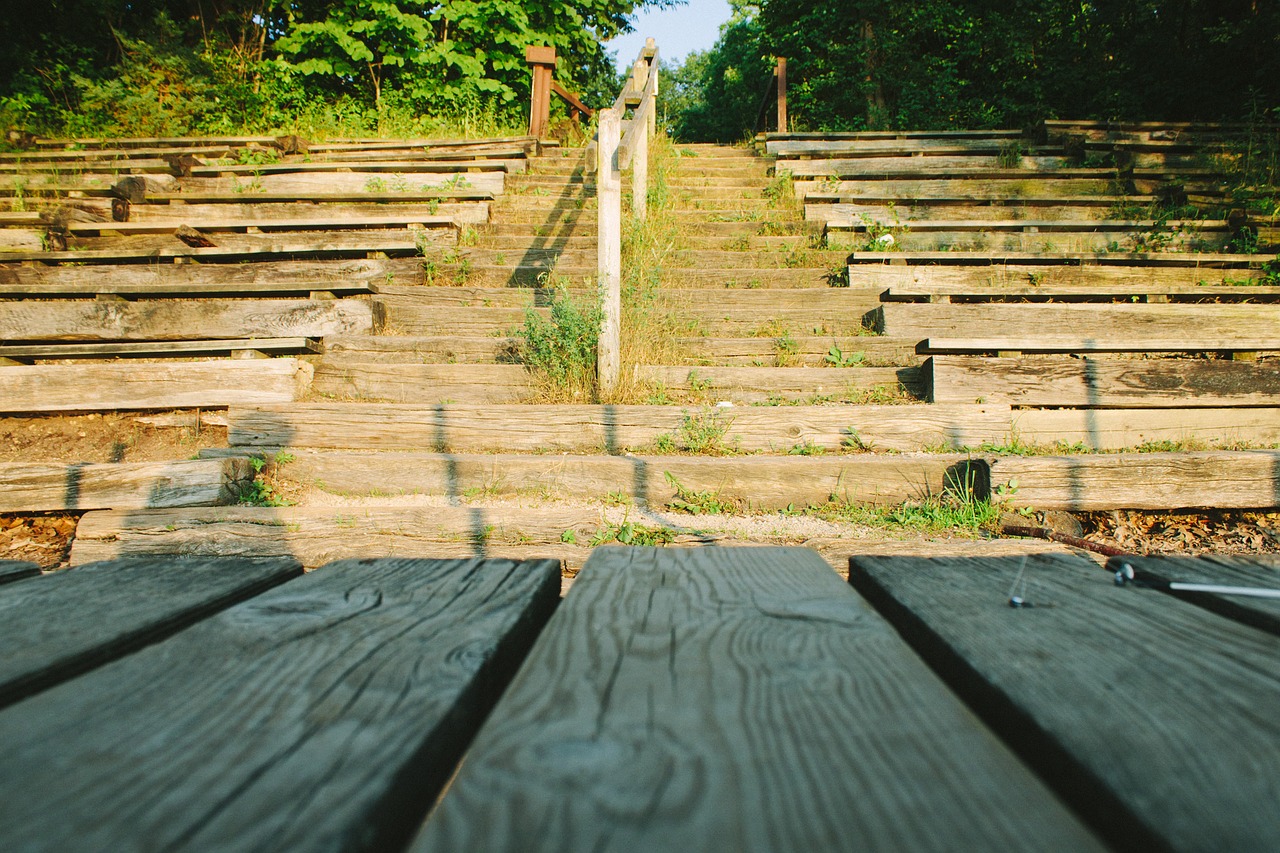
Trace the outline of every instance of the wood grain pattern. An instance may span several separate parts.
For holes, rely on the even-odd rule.
[[[1015,610],[1004,604],[1023,559],[926,560],[867,555],[852,558],[850,582],[899,628],[936,669],[948,674],[1000,735],[1016,744],[1025,759],[1050,777],[1076,808],[1118,847],[1180,850],[1271,849],[1280,844],[1280,812],[1271,807],[1280,797],[1280,778],[1269,769],[1280,765],[1280,719],[1259,710],[1280,704],[1280,680],[1275,665],[1280,639],[1148,590],[1117,589],[1110,575],[1083,558],[1037,555],[1025,559],[1026,598],[1052,607]]]
[[[935,355],[926,361],[922,371],[931,402],[948,403],[988,401],[1023,407],[1171,407],[1280,406],[1280,363],[1176,358],[1148,359],[1125,359],[1101,357],[1040,356],[1016,358],[994,358],[978,356]]]
[[[535,450],[642,451],[664,434],[677,438],[686,422],[724,428],[724,443],[745,450],[787,451],[806,441],[830,450],[846,446],[854,437],[877,450],[917,451],[925,447],[958,449],[1009,438],[1011,412],[1006,405],[811,406],[708,408],[668,406],[516,405],[443,405],[431,407],[388,404],[349,405],[316,403],[285,406],[237,407],[230,412],[229,441],[234,446],[280,446],[458,451],[499,450],[507,452]]]
[[[535,380],[524,366],[508,364],[400,364],[361,361],[342,356],[332,357],[326,356],[316,367],[311,389],[318,394],[400,403],[512,404],[521,402],[534,394],[537,388]],[[390,316],[395,323],[396,314]]]
[[[1211,338],[1196,336],[1187,336],[1175,339],[1074,337],[1054,335],[1036,335],[1031,329],[1020,336],[1007,338],[926,338],[915,347],[918,353],[947,354],[1054,353],[1164,353],[1253,352],[1280,352],[1280,335],[1267,339],[1240,337]]]
[[[11,850],[390,850],[402,844],[450,773],[465,744],[554,606],[560,584],[555,561],[354,560],[330,566],[249,600],[159,643],[0,713],[0,738],[8,746],[0,776],[7,786],[31,786],[43,792],[39,808],[10,797],[0,807],[0,844]]]
[[[1280,444],[1280,407],[1253,408],[1190,409],[1184,408],[1129,410],[1087,410],[1071,409],[1049,410],[1018,410],[1012,414],[1012,433],[1030,443],[1051,444],[1061,441],[1068,445],[1080,443],[1093,450],[1117,450],[1157,442],[1199,441],[1214,444],[1242,443],[1267,446]]]
[[[0,706],[8,705],[155,642],[224,609],[302,574],[301,564],[289,557],[260,559],[158,558],[150,557],[98,563],[52,574],[33,582],[6,587],[0,595],[0,611],[5,653],[0,659]]]
[[[84,464],[0,463],[0,512],[23,512],[65,510],[158,508],[188,506],[209,506],[234,502],[253,474],[248,458],[224,458],[157,462]]]
[[[1018,483],[1016,491],[1008,497],[1011,506],[1078,511],[1096,511],[1118,509],[1269,509],[1280,505],[1280,451],[1247,451],[1167,452],[1061,456],[999,457],[991,465],[992,484]]]
[[[120,343],[71,343],[32,345],[0,345],[0,357],[18,360],[47,359],[165,356],[179,357],[225,355],[236,353],[311,354],[320,352],[322,346],[312,338],[295,337],[291,338],[275,338],[187,341],[151,341]]]
[[[264,299],[260,300],[212,299],[208,300],[164,300],[129,302],[114,301],[0,302],[0,328],[5,329],[4,337],[13,341],[113,341],[157,339],[166,340],[188,340],[238,338],[321,337],[327,334],[369,334],[375,329],[374,304],[361,299],[315,300]]]
[[[249,557],[266,556],[293,556],[310,569],[338,559],[361,557],[487,557],[500,545],[521,544],[523,556],[538,556],[547,546],[560,543],[568,530],[573,541],[586,544],[605,525],[599,510],[557,505],[531,509],[477,506],[300,506],[276,508],[241,506],[88,512],[80,520],[70,559],[71,565],[130,556],[188,555]]]
[[[614,850],[1033,849],[1046,836],[1070,850],[1094,847],[1088,834],[965,710],[813,551],[775,548],[643,549],[598,548],[467,755],[458,776],[427,822],[411,850]]]
[[[21,365],[0,367],[4,383],[0,388],[0,413],[23,413],[183,408],[209,408],[262,403],[278,403],[297,400],[309,385],[313,367],[292,357],[264,360],[229,360],[151,364],[108,363]]]
[[[1196,556],[1163,556],[1155,557],[1131,556],[1110,559],[1106,565],[1109,570],[1116,571],[1126,564],[1139,571],[1166,581],[1258,588],[1272,590],[1280,590],[1280,555],[1272,554],[1244,555],[1207,555]],[[1170,590],[1169,594],[1225,617],[1280,636],[1280,599]]]
[[[30,577],[34,577],[40,574],[39,564],[33,562],[16,560],[0,560],[0,584],[4,584]]]

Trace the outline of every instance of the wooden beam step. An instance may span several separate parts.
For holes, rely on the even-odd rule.
[[[72,565],[131,556],[170,556],[174,555],[255,557],[291,556],[310,569],[343,558],[532,556],[542,553],[553,557],[566,539],[588,544],[606,522],[600,511],[567,506],[527,509],[505,507],[360,505],[350,506],[264,508],[241,506],[160,510],[94,511],[82,516],[70,559]]]
[[[1021,199],[978,201],[903,200],[886,203],[841,196],[826,197],[816,193],[805,193],[804,200],[804,219],[824,221],[830,229],[850,230],[869,221],[895,227],[914,228],[916,222],[966,222],[989,221],[1002,224],[1014,221],[1024,221],[1033,226],[1037,223],[1055,222],[1072,223],[1081,228],[1085,222],[1113,222],[1113,205],[1093,203],[1089,200]],[[1107,197],[1099,197],[1104,203]]]
[[[999,402],[1022,408],[1095,407],[1118,408],[1166,408],[1178,405],[1189,407],[1280,406],[1280,361],[1255,362],[1174,358],[1152,359],[1121,359],[1101,357],[1036,356],[1017,358],[936,355],[927,360],[922,370],[930,402]]]
[[[261,173],[255,176],[251,173],[225,177],[199,177],[183,178],[181,182],[182,192],[192,191],[197,194],[240,194],[250,199],[254,193],[309,195],[313,193],[369,193],[375,195],[396,191],[400,184],[396,174],[362,168],[357,170],[304,173],[300,172],[283,174]],[[506,174],[500,171],[468,172],[417,173],[405,177],[403,185],[406,192],[427,192],[440,189],[482,191],[496,196],[504,192]]]
[[[1033,445],[1062,445],[1093,450],[1107,450],[1189,444],[1203,446],[1247,444],[1267,446],[1280,445],[1280,408],[1188,408],[1180,406],[1166,409],[1096,409],[1020,410],[1013,413],[1011,437]]]
[[[0,265],[0,298],[60,297],[79,298],[101,294],[112,294],[124,297],[194,297],[254,294],[282,296],[324,292],[340,295],[376,292],[379,284],[422,275],[419,262],[360,259],[354,260],[293,262],[289,261],[265,261],[252,264],[184,264],[122,265],[108,269],[101,267],[22,265]]]
[[[893,245],[907,252],[941,252],[945,253],[988,252],[1045,254],[1082,253],[1139,252],[1145,244],[1145,229],[1114,232],[1084,229],[1073,231],[1048,231],[1031,228],[1011,231],[975,229],[928,231],[912,230],[909,226],[904,232],[886,235],[893,238]],[[1231,241],[1231,233],[1225,230],[1154,231],[1162,248],[1191,253],[1222,252]],[[859,251],[864,249],[879,250],[879,244],[865,234],[837,230],[828,234],[828,245]]]
[[[173,559],[136,559],[107,562],[52,574],[32,583],[9,588],[4,591],[6,655],[0,659],[0,706],[6,706],[127,655],[255,595],[302,574],[302,565],[286,556],[259,560]]]
[[[1117,509],[1170,510],[1194,509],[1209,510],[1248,509],[1272,510],[1280,507],[1280,451],[1251,451],[1164,452],[1058,456],[1002,456],[991,462],[991,484],[1017,483],[1008,498],[1010,506],[1075,511],[1101,511]]]
[[[524,158],[486,160],[449,160],[441,161],[421,159],[400,160],[382,159],[358,163],[359,171],[378,174],[391,173],[417,176],[426,173],[439,173],[468,175],[479,172],[521,172],[527,167]],[[245,165],[233,164],[199,165],[191,168],[191,178],[215,178],[228,175],[251,177],[263,177],[290,174],[326,174],[352,171],[352,163],[340,161],[299,162]],[[167,161],[158,161],[164,164],[168,168]]]
[[[886,388],[897,394],[900,389],[908,394],[922,395],[924,390],[923,376],[916,367],[863,367],[842,369],[834,366],[812,367],[709,366],[692,368],[680,366],[639,365],[635,372],[641,380],[658,384],[663,390],[678,397],[691,395],[736,403],[780,402],[786,400],[855,402],[861,400],[864,392]]]
[[[172,209],[202,206],[220,208],[247,205],[266,211],[277,205],[359,205],[363,206],[404,205],[423,205],[434,201],[443,203],[489,201],[494,198],[494,192],[487,189],[442,186],[399,191],[367,192],[317,191],[306,193],[233,192],[225,193],[188,191],[179,193],[147,193],[145,203],[131,207],[131,213],[162,212],[155,208],[168,207]]]
[[[873,328],[892,336],[923,338],[1026,337],[1028,329],[1045,329],[1064,337],[1111,339],[1124,338],[1176,339],[1183,336],[1207,339],[1265,340],[1274,337],[1280,326],[1280,305],[1218,304],[1100,304],[1046,303],[948,304],[884,303],[877,311]]]
[[[406,214],[362,217],[316,217],[297,219],[242,219],[236,218],[194,219],[200,215],[197,211],[188,216],[179,216],[180,224],[194,223],[202,233],[243,233],[247,229],[257,229],[263,232],[288,231],[324,231],[335,230],[384,229],[443,228],[451,227],[456,223],[450,216]],[[100,236],[108,232],[124,235],[171,234],[176,220],[165,221],[141,221],[94,223],[73,223],[68,226],[68,233],[79,236]]]
[[[364,559],[335,564],[265,592],[0,714],[0,733],[14,746],[0,779],[13,786],[21,774],[49,792],[46,805],[60,817],[53,823],[38,809],[1,806],[0,843],[7,849],[65,849],[87,842],[100,849],[197,847],[309,849],[327,844],[383,850],[403,848],[450,777],[466,746],[556,606],[560,566],[554,561]],[[147,819],[128,817],[130,804],[148,802]],[[297,790],[324,792],[299,800]],[[228,717],[241,721],[244,730],[232,730]]]
[[[806,443],[830,450],[856,445],[877,450],[955,449],[1008,440],[1011,422],[1010,407],[998,405],[745,406],[726,409],[710,407],[622,405],[446,405],[309,403],[292,405],[235,407],[229,412],[229,441],[232,446],[284,446],[351,449],[394,449],[454,452],[604,451],[612,453],[647,449],[661,436],[669,436],[677,449],[688,445],[692,430],[721,435],[717,445],[748,451],[784,452]],[[1270,428],[1280,435],[1278,420]]]
[[[212,299],[205,300],[119,301],[87,301],[77,300],[0,302],[0,326],[10,342],[55,341],[103,341],[188,340],[305,337],[317,338],[329,334],[369,334],[381,323],[381,310],[367,299],[264,299],[260,300]]]
[[[517,338],[508,337],[451,335],[446,336],[368,335],[327,336],[324,340],[324,350],[330,357],[362,362],[469,363],[491,363],[511,360],[519,343]]]
[[[935,670],[969,674],[958,690],[1002,739],[1015,744],[1028,764],[1058,781],[1058,792],[1116,849],[1266,849],[1280,844],[1280,820],[1274,810],[1259,806],[1272,798],[1274,780],[1256,768],[1280,763],[1280,721],[1256,710],[1280,703],[1280,686],[1273,677],[1280,639],[1151,590],[1117,589],[1093,562],[1074,555],[930,560],[866,555],[851,560],[850,582],[907,636]],[[993,629],[993,595],[998,599],[1016,577],[1026,579],[1028,600],[1055,605],[1027,620],[1014,613]]]
[[[1082,269],[1093,266],[1179,267],[1203,271],[1221,269],[1262,269],[1269,263],[1280,260],[1280,254],[1208,254],[1193,252],[992,252],[982,251],[962,252],[930,251],[892,252],[857,252],[849,256],[849,264],[888,264],[998,267],[1011,265],[1038,265],[1042,266],[1079,265]]]
[[[1249,280],[1241,283],[1227,284],[1122,285],[1110,287],[1085,284],[1069,285],[995,284],[986,286],[939,284],[922,287],[909,285],[888,287],[880,296],[883,302],[917,302],[944,301],[972,303],[1010,301],[1132,302],[1210,302],[1272,302],[1280,300],[1280,287],[1256,284]]]
[[[1194,220],[1161,222],[1152,220],[1122,220],[1116,219],[1072,221],[1068,220],[980,219],[968,220],[952,219],[900,221],[907,233],[924,233],[957,231],[1010,232],[1034,231],[1048,234],[1083,232],[1093,233],[1138,232],[1165,229],[1180,231],[1213,232],[1230,232],[1230,227],[1225,220]],[[828,231],[864,232],[874,225],[898,225],[894,220],[867,222],[857,218],[843,218],[826,222]],[[837,205],[833,208],[838,212],[842,206]]]
[[[226,360],[164,364],[109,363],[0,366],[0,376],[5,380],[0,389],[0,413],[80,412],[185,408],[213,408],[248,404],[296,401],[309,385],[312,367],[292,357],[263,360]]]
[[[129,509],[220,505],[235,502],[253,474],[247,457],[189,460],[166,462],[85,464],[0,463],[0,512],[82,511],[92,509]]]
[[[89,234],[111,231],[123,234],[146,233],[166,233],[163,226],[192,225],[202,231],[233,231],[249,227],[265,230],[321,230],[351,228],[408,227],[413,224],[449,221],[458,224],[479,224],[488,222],[490,207],[489,202],[443,203],[434,201],[424,204],[386,202],[374,203],[353,203],[302,201],[267,204],[257,200],[247,201],[242,197],[239,203],[134,204],[129,207],[129,222],[102,223],[92,224],[76,223],[70,229],[73,234]]]
[[[956,266],[855,263],[849,268],[850,280],[858,284],[899,290],[905,294],[984,294],[988,292],[1005,292],[1015,297],[1031,296],[1041,292],[1095,291],[1099,293],[1170,294],[1193,296],[1197,293],[1257,293],[1267,295],[1264,270],[1248,268],[1213,268],[1079,264],[1042,265],[1026,264]]]
[[[129,343],[69,343],[42,345],[0,345],[0,359],[27,361],[37,359],[52,360],[74,358],[161,357],[179,357],[248,354],[316,354],[324,349],[316,339],[302,337],[278,338],[190,341],[149,341]]]
[[[275,468],[273,477],[344,497],[383,497],[403,495],[444,496],[469,502],[498,496],[537,497],[592,501],[615,501],[620,495],[637,505],[665,509],[675,498],[701,492],[742,509],[771,510],[824,504],[833,497],[862,505],[893,505],[944,491],[964,482],[966,466],[981,467],[981,486],[985,489],[986,473],[984,458],[954,454],[886,455],[882,454],[749,456],[742,457],[636,456],[400,453],[394,452],[369,453],[298,449],[290,452],[294,460]],[[212,458],[245,451],[232,448],[204,452]]]
[[[535,396],[538,390],[536,380],[522,364],[423,364],[356,361],[343,356],[327,356],[315,366],[315,374],[310,387],[311,393],[320,397],[400,403],[465,404],[499,404],[523,402]]]
[[[919,354],[944,355],[995,355],[1007,353],[1024,354],[1099,353],[1133,354],[1138,353],[1182,354],[1202,353],[1251,354],[1280,352],[1280,337],[1265,339],[1191,337],[1165,340],[1135,339],[1131,337],[1109,338],[1078,338],[1063,336],[1033,336],[1027,337],[962,339],[956,338],[926,338],[915,347]]]
[[[1097,171],[1065,175],[1052,173],[990,172],[965,175],[929,177],[911,173],[888,175],[867,175],[839,179],[829,176],[824,179],[796,180],[793,185],[797,198],[804,198],[810,193],[821,191],[843,196],[908,199],[922,201],[934,198],[971,197],[976,199],[1013,200],[1024,198],[1073,198],[1081,196],[1111,196],[1115,195],[1114,172]]]
[[[945,177],[978,177],[985,173],[995,177],[1006,176],[1011,173],[1028,177],[1040,177],[1046,175],[1060,175],[1064,177],[1093,177],[1107,171],[1112,178],[1115,171],[1074,169],[1066,158],[1061,156],[1020,156],[1014,166],[1001,162],[999,156],[994,154],[948,155],[931,156],[927,153],[923,156],[898,156],[862,158],[831,158],[783,161],[777,168],[789,170],[796,178],[819,176],[847,177],[873,174],[907,178],[924,176]]]
[[[838,359],[852,366],[915,366],[923,361],[915,353],[915,345],[901,339],[865,336],[854,337],[812,336],[795,335],[788,339],[753,337],[681,338],[680,344],[688,365],[713,364],[731,365],[736,364],[763,366],[771,364],[788,365],[794,363],[822,366]]]

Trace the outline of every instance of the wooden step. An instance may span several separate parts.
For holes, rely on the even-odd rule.
[[[463,404],[499,404],[523,402],[537,395],[536,380],[522,364],[420,364],[358,361],[349,356],[327,356],[317,363],[310,389],[312,395],[325,398],[402,403]]]
[[[825,504],[832,499],[863,505],[892,505],[953,489],[966,466],[984,464],[983,458],[965,454],[848,454],[721,457],[464,454],[323,451],[302,449],[291,451],[292,461],[273,468],[273,478],[345,497],[444,496],[470,504],[498,497],[529,497],[629,503],[663,509],[679,498],[688,503],[694,494],[713,496],[725,507],[769,511]],[[203,454],[213,460],[243,450],[218,449]]]
[[[793,186],[797,198],[805,198],[811,193],[820,192],[855,197],[910,199],[924,201],[936,198],[966,197],[975,199],[1010,200],[1022,198],[1074,198],[1082,196],[1113,196],[1118,193],[1114,173],[1097,170],[1082,175],[1077,172],[1057,173],[990,172],[970,175],[927,176],[911,173],[888,175],[869,175],[840,179],[829,177],[825,180],[795,180]]]
[[[1132,453],[1100,455],[1000,457],[992,463],[991,476],[994,485],[1016,481],[1018,487],[1009,494],[1009,506],[1076,511],[1103,511],[1117,509],[1179,510],[1280,509],[1280,451],[1253,451],[1173,452]]]
[[[927,338],[915,347],[919,354],[942,355],[986,355],[1017,356],[1023,354],[1101,353],[1122,354],[1185,354],[1208,353],[1243,356],[1240,360],[1249,360],[1260,353],[1280,353],[1280,336],[1260,339],[1214,338],[1191,335],[1174,339],[1135,338],[1127,336],[1108,338],[1029,335],[1007,338]]]
[[[236,502],[254,474],[248,458],[243,454],[237,457],[160,462],[84,464],[0,463],[0,512],[21,513],[52,511],[79,511],[99,509],[132,509],[222,505]]]
[[[1130,410],[1118,409],[1061,409],[1055,410],[1025,409],[1013,413],[1013,434],[1020,441],[1035,445],[1061,445],[1092,450],[1114,450],[1190,442],[1208,445],[1234,445],[1238,443],[1259,446],[1280,445],[1280,408],[1179,408]]]
[[[1082,169],[1072,169],[1068,160],[1061,156],[1019,156],[1013,164],[1004,163],[998,155],[930,155],[924,156],[894,157],[799,159],[777,161],[776,169],[788,171],[797,178],[831,176],[839,178],[872,174],[911,177],[935,176],[940,177],[968,176],[978,172],[987,172],[1002,175],[1012,171],[1030,176],[1046,174],[1070,174],[1077,177],[1085,177],[1077,173],[1090,171]],[[1093,170],[1096,175],[1107,170]]]
[[[222,407],[247,404],[285,402],[299,399],[311,381],[312,366],[292,358],[271,359],[145,364],[127,363],[0,366],[0,376],[5,380],[0,389],[0,412],[7,414]]]
[[[833,366],[815,367],[794,367],[712,366],[692,368],[682,366],[642,365],[635,368],[636,375],[643,381],[653,383],[675,399],[730,401],[737,404],[772,402],[859,402],[868,391],[879,390],[892,395],[907,394],[922,396],[925,389],[924,378],[916,367],[863,367],[842,369]]]
[[[951,403],[983,401],[1006,403],[1019,408],[1101,407],[1112,408],[1167,408],[1179,405],[1189,407],[1280,406],[1280,363],[1174,358],[1148,359],[1121,359],[1102,357],[1033,356],[1018,358],[937,355],[925,362],[923,373],[929,401]]]
[[[1074,265],[1082,267],[1102,266],[1183,268],[1196,270],[1239,269],[1262,269],[1272,262],[1280,261],[1280,255],[1263,253],[1247,254],[1180,252],[1004,252],[914,251],[910,252],[860,252],[850,255],[850,264],[886,264],[997,267],[1012,265],[1029,265],[1052,266]]]
[[[1029,227],[1024,231],[1001,229],[964,228],[956,230],[913,230],[908,225],[905,231],[884,235],[892,238],[892,245],[909,252],[1101,253],[1120,252],[1219,252],[1225,250],[1233,238],[1229,231],[1217,229],[1171,231],[1159,229],[1136,229],[1128,231],[1109,231],[1082,229],[1071,231],[1047,231]],[[828,234],[828,245],[859,251],[878,251],[885,236],[875,237],[862,233],[836,230]]]
[[[686,365],[713,364],[751,364],[759,366],[820,365],[830,363],[827,357],[847,363],[869,366],[915,366],[923,361],[915,352],[916,344],[907,340],[877,336],[843,337],[796,335],[786,339],[763,337],[729,338],[719,336],[712,338],[681,338],[681,351],[688,353]]]
[[[312,403],[283,406],[234,407],[229,413],[229,443],[233,446],[286,446],[319,448],[432,450],[440,452],[495,451],[509,452],[642,451],[666,435],[676,448],[689,445],[689,438],[719,434],[719,444],[744,451],[786,452],[797,445],[811,444],[830,450],[857,444],[877,450],[917,451],[923,448],[961,448],[1007,440],[1010,430],[1010,407],[998,405],[747,406],[730,408],[665,406],[527,405],[423,405]],[[1280,419],[1270,428],[1280,435]]]
[[[489,202],[449,203],[318,203],[311,201],[270,204],[241,198],[240,203],[135,204],[130,206],[128,222],[74,223],[68,229],[72,234],[89,235],[110,231],[125,234],[148,233],[166,233],[179,225],[189,225],[203,232],[230,231],[252,226],[267,230],[313,230],[347,228],[404,227],[411,223],[439,222],[441,218],[460,224],[477,224],[489,221]]]
[[[1175,339],[1182,336],[1239,341],[1247,349],[1250,341],[1273,339],[1280,326],[1280,306],[1231,304],[1092,304],[1058,303],[993,304],[885,303],[877,311],[872,324],[877,331],[898,337],[933,338],[1026,337],[1029,329],[1049,329],[1056,335],[1074,337]]]
[[[5,364],[4,359],[28,364],[35,360],[50,360],[88,358],[102,359],[127,357],[142,358],[172,357],[177,358],[224,355],[262,358],[284,354],[317,354],[323,349],[315,338],[294,337],[286,338],[180,341],[149,341],[126,343],[69,343],[38,345],[9,345],[0,343],[0,365]]]
[[[509,337],[454,335],[447,336],[359,335],[326,337],[324,343],[325,350],[330,356],[347,358],[358,362],[419,363],[480,363],[510,362],[514,359],[519,340]]]
[[[299,300],[295,299],[267,299],[257,300],[209,299],[205,300],[121,301],[91,301],[73,300],[0,302],[0,328],[4,329],[6,339],[14,342],[187,340],[304,337],[318,338],[328,334],[368,334],[379,326],[382,314],[371,301],[358,299]]]
[[[253,193],[280,194],[294,193],[304,195],[319,192],[368,193],[378,195],[388,192],[397,183],[396,170],[390,172],[362,169],[358,171],[340,171],[282,174],[243,174],[230,177],[194,177],[181,179],[182,190],[203,194],[242,194],[251,198]],[[500,171],[468,172],[462,173],[417,173],[404,179],[405,192],[427,192],[440,188],[473,190],[498,195],[505,189],[505,173]],[[108,185],[116,183],[113,178]]]
[[[851,280],[863,286],[885,288],[885,299],[930,299],[936,296],[946,296],[954,300],[988,301],[1002,294],[1017,299],[1050,298],[1063,301],[1096,297],[1165,295],[1178,299],[1193,299],[1200,293],[1211,299],[1228,298],[1234,293],[1246,298],[1249,293],[1264,300],[1274,288],[1265,285],[1266,273],[1257,269],[1221,269],[1186,267],[1126,266],[1088,264],[1039,265],[1023,264],[976,266],[900,265],[859,264],[850,267]]]

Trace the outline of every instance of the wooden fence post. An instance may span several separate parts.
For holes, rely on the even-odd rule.
[[[597,173],[596,177],[598,216],[598,285],[601,300],[602,316],[598,347],[598,377],[600,396],[604,398],[613,393],[618,383],[620,368],[620,335],[621,313],[620,289],[621,267],[621,175],[617,157],[621,131],[621,109],[609,108],[598,111]]]
[[[528,46],[525,51],[527,63],[532,67],[531,101],[529,135],[539,139],[545,134],[549,120],[549,109],[552,79],[556,61],[556,55],[554,46]]]
[[[636,137],[636,146],[632,160],[632,213],[638,220],[643,221],[647,213],[647,200],[649,145],[648,132],[638,133]]]
[[[787,115],[787,61],[785,57],[778,57],[776,70],[777,80],[777,128],[779,133],[786,133],[788,120]]]

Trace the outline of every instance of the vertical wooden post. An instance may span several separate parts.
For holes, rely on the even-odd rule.
[[[597,173],[596,178],[598,213],[598,280],[602,309],[602,318],[598,346],[598,380],[601,398],[607,398],[617,387],[620,369],[620,335],[621,313],[620,289],[621,267],[621,176],[617,156],[621,126],[621,109],[608,108],[598,111]]]
[[[539,139],[546,133],[549,122],[549,110],[552,79],[556,61],[555,48],[550,46],[528,46],[525,51],[527,63],[532,67],[531,99],[529,135]]]
[[[787,80],[786,65],[787,61],[785,57],[778,57],[776,70],[777,80],[777,129],[779,133],[786,133],[788,120],[787,115]]]

